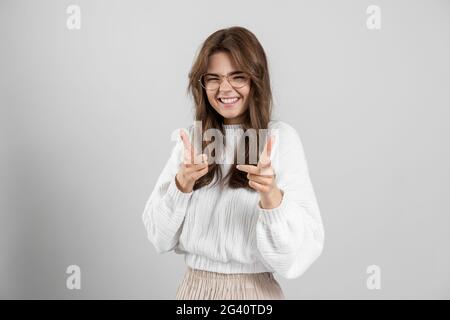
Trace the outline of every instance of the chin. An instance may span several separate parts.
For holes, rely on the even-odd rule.
[[[241,112],[239,111],[231,111],[223,110],[221,113],[222,116],[227,119],[232,119],[237,117],[241,115]]]

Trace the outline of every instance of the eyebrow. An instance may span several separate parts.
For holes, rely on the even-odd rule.
[[[226,75],[231,75],[241,73],[245,73],[242,71],[234,71],[229,73]],[[207,73],[204,75],[212,75],[219,76],[219,74],[215,73]]]

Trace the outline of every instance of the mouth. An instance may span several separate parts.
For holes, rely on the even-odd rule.
[[[235,106],[237,102],[242,98],[238,97],[220,97],[216,99],[220,102],[220,104],[227,108],[229,108]]]

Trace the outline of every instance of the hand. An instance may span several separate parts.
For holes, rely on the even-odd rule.
[[[194,148],[191,144],[187,135],[184,130],[180,130],[180,136],[183,142],[184,146],[184,159],[177,174],[175,179],[179,190],[185,193],[193,192],[192,191],[196,181],[208,172],[208,168],[207,155],[203,154],[198,155]]]
[[[247,172],[247,177],[249,180],[249,186],[251,187],[260,193],[260,204],[261,208],[269,209],[277,207],[281,202],[283,196],[283,192],[277,186],[275,178],[275,173],[272,167],[270,157],[275,138],[271,135],[266,143],[262,154],[256,166],[252,165],[237,165],[237,169]]]

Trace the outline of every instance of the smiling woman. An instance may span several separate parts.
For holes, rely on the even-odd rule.
[[[196,150],[196,144],[192,142],[196,135],[192,126],[186,131],[180,129],[180,137],[148,200],[143,213],[143,220],[149,239],[159,253],[171,251],[184,255],[187,268],[185,275],[176,292],[176,299],[285,299],[284,294],[273,273],[277,273],[288,279],[299,277],[321,255],[324,239],[322,221],[311,182],[301,140],[296,130],[284,121],[271,120],[272,98],[266,56],[261,45],[253,33],[243,27],[232,27],[214,32],[205,41],[189,74],[189,88],[195,103],[195,123],[200,123],[200,134],[220,130],[224,139],[224,147],[240,151],[234,153],[231,167],[215,162],[220,156],[205,153],[217,140],[201,140],[201,150]],[[271,136],[255,135],[256,141],[246,144],[246,134],[234,140],[237,131],[252,131],[268,131]],[[264,146],[262,154],[256,153],[256,163],[250,145]],[[276,139],[270,134],[274,131],[278,132]]]

